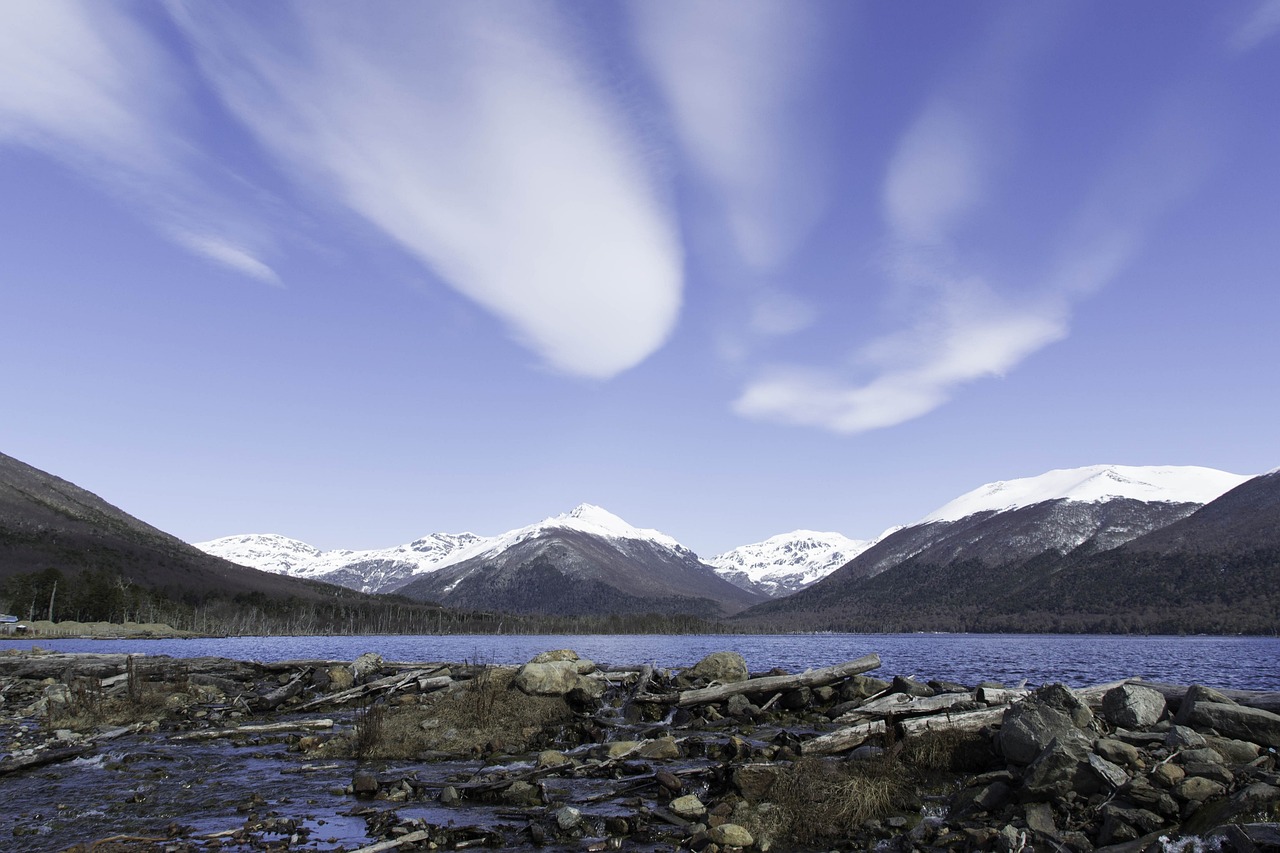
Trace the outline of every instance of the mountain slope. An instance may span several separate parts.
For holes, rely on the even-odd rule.
[[[1153,541],[1203,512],[1206,518],[1231,517],[1248,529],[1266,528],[1267,521],[1239,521],[1241,506],[1219,512],[1212,501],[1207,505],[1178,499],[1200,497],[1249,478],[1190,469],[1092,469],[1048,474],[1036,484],[990,484],[961,497],[921,521],[888,536],[824,580],[788,598],[758,606],[742,616],[763,625],[862,630],[1113,630],[1161,624],[1171,627],[1192,612],[1190,591],[1202,582],[1198,569],[1183,577],[1159,576],[1159,560],[1116,558],[1148,537]],[[1252,480],[1227,493],[1250,494]],[[1145,495],[1153,500],[1114,496],[1108,492]],[[1041,487],[1051,481],[1070,498]],[[1228,596],[1239,600],[1243,591],[1232,588]],[[1186,538],[1194,541],[1200,535],[1190,528]]]
[[[264,595],[271,598],[295,597],[310,600],[326,599],[339,592],[333,588],[266,573],[215,558],[131,516],[89,491],[0,453],[0,580],[17,574],[55,567],[67,575],[85,569],[117,571],[135,583],[148,588],[168,591],[186,599],[208,595]]]
[[[761,592],[771,597],[787,595],[812,584],[844,565],[872,545],[872,541],[852,540],[838,533],[798,530],[768,538],[762,542],[741,546],[706,560],[721,577],[746,590]]]
[[[584,504],[567,514],[504,534],[449,556],[429,572],[398,589],[401,594],[421,600],[437,601],[455,607],[480,607],[511,612],[570,615],[638,613],[682,613],[708,617],[735,612],[764,598],[728,583],[674,539],[657,531],[636,528],[601,508]]]

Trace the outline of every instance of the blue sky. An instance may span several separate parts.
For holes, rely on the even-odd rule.
[[[1280,465],[1280,0],[1203,3],[648,2],[638,3],[44,3],[0,4],[0,450],[78,483],[188,542],[245,532],[278,532],[324,547],[386,547],[435,531],[498,533],[591,501],[707,555],[803,526],[863,538],[916,519],[977,484],[1089,464],[1195,464],[1254,474]]]

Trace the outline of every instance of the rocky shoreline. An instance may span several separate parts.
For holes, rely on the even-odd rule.
[[[876,678],[877,655],[806,673],[752,672],[738,653],[718,652],[685,671],[598,665],[566,650],[545,653],[519,668],[472,662],[393,663],[369,653],[354,661],[300,661],[266,664],[223,659],[25,652],[0,652],[0,778],[10,794],[0,809],[0,847],[37,851],[358,850],[362,853],[536,846],[557,850],[986,850],[1017,851],[1280,850],[1280,695],[1127,681],[1078,689]],[[112,774],[109,791],[92,774]]]

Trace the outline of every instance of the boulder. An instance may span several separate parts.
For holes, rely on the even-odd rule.
[[[710,830],[709,835],[713,843],[723,846],[745,848],[754,844],[754,839],[750,832],[742,826],[731,823],[725,823]]]
[[[1086,796],[1099,792],[1102,787],[1098,774],[1091,764],[1090,758],[1097,758],[1088,751],[1087,746],[1074,739],[1059,741],[1055,737],[1027,767],[1023,779],[1024,793],[1029,800],[1061,800],[1071,793]]]
[[[1185,801],[1202,802],[1223,796],[1227,790],[1222,784],[1209,779],[1197,776],[1188,776],[1174,787],[1173,792],[1178,798]]]
[[[345,665],[338,664],[324,670],[327,676],[326,689],[330,692],[337,692],[349,689],[354,686],[355,678],[351,669]]]
[[[1193,725],[1212,729],[1229,738],[1243,740],[1269,747],[1280,748],[1280,715],[1258,709],[1232,704],[1204,701],[1196,701],[1190,710],[1189,720]]]
[[[670,810],[679,817],[686,819],[693,819],[706,814],[706,807],[696,795],[690,794],[676,798],[670,802]]]
[[[582,812],[578,809],[572,806],[564,806],[555,812],[555,818],[558,828],[562,831],[569,831],[582,824],[583,821]]]
[[[640,757],[652,760],[667,760],[681,758],[681,751],[674,737],[666,736],[649,741],[641,745],[639,751]]]
[[[542,800],[541,790],[536,785],[523,781],[515,781],[502,794],[503,801],[520,806],[536,806],[541,804]]]
[[[1247,764],[1258,758],[1261,752],[1260,748],[1257,744],[1235,739],[1210,736],[1204,738],[1208,746],[1218,753],[1229,764]]]
[[[521,667],[515,676],[514,685],[526,694],[546,696],[565,696],[574,691],[580,698],[598,698],[604,693],[604,685],[599,680],[581,675],[579,668],[583,661],[552,661],[539,663],[528,663]]]
[[[540,653],[531,659],[529,663],[548,663],[553,662],[576,661],[580,659],[579,655],[575,651],[568,649],[563,649],[559,650],[553,650]]]
[[[1094,742],[1094,751],[1100,756],[1116,764],[1131,768],[1139,768],[1142,764],[1141,753],[1135,746],[1115,739],[1100,739]]]
[[[1002,724],[996,738],[996,745],[1001,754],[1013,764],[1027,765],[1036,760],[1050,743],[1056,740],[1061,747],[1076,746],[1086,753],[1091,744],[1091,739],[1084,735],[1061,706],[1038,700],[1034,696],[1026,701],[1012,706],[1005,712]]]
[[[935,691],[928,685],[910,678],[899,676],[895,676],[890,687],[890,692],[905,694],[910,696],[925,697],[930,697],[935,695]]]
[[[748,680],[749,674],[745,660],[741,654],[736,652],[723,651],[709,654],[691,668],[683,672],[682,676],[690,681],[701,679],[711,682],[736,683]]]
[[[1172,722],[1178,725],[1189,725],[1191,712],[1197,702],[1211,702],[1221,704],[1237,704],[1225,694],[1211,688],[1200,685],[1192,685],[1185,693]]]
[[[386,665],[381,655],[371,652],[360,655],[351,665],[351,671],[356,681],[364,681],[381,670]]]
[[[1129,780],[1128,774],[1119,766],[1096,754],[1089,754],[1087,759],[1090,767],[1100,779],[1112,788],[1117,789],[1123,787]]]
[[[1173,725],[1164,737],[1164,745],[1170,749],[1192,748],[1201,747],[1206,744],[1206,738],[1195,730],[1183,725]]]
[[[1166,703],[1162,694],[1150,688],[1134,684],[1124,684],[1111,689],[1103,696],[1102,711],[1104,718],[1114,726],[1131,729],[1144,729],[1153,725],[1165,714]]]
[[[1186,772],[1180,766],[1170,763],[1162,763],[1151,772],[1150,777],[1155,783],[1167,788],[1173,788],[1185,778]]]

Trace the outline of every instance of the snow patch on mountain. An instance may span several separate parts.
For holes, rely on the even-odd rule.
[[[959,520],[980,512],[1012,510],[1054,500],[1094,503],[1119,498],[1128,498],[1141,501],[1206,504],[1251,478],[1214,469],[1194,466],[1143,466],[1098,465],[1079,468],[1053,470],[1038,476],[986,484],[957,498],[920,520],[917,524]]]
[[[653,529],[634,527],[619,517],[598,506],[584,503],[569,512],[478,542],[445,557],[433,569],[457,564],[475,558],[499,553],[524,541],[560,530],[565,530],[603,537],[617,541],[636,540],[651,543],[679,553],[692,553],[672,537]]]
[[[336,583],[366,592],[388,592],[409,581],[415,575],[434,570],[440,561],[455,552],[489,540],[471,533],[436,533],[406,544],[384,549],[356,550],[341,549],[322,551],[308,544],[276,534],[253,534],[225,537],[193,545],[205,552],[241,565],[290,576]]]
[[[743,588],[762,591],[771,596],[785,595],[812,584],[839,568],[874,544],[874,540],[853,540],[838,533],[798,530],[768,538],[762,542],[739,547],[706,560],[721,577]]]

